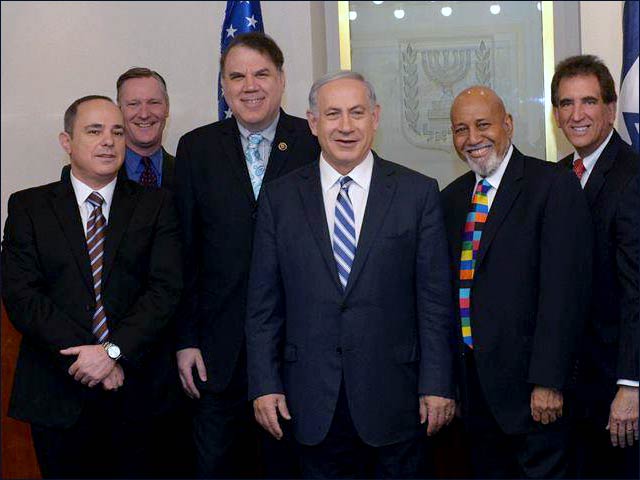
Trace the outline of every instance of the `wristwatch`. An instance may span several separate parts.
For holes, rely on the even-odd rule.
[[[102,345],[106,352],[108,356],[112,359],[116,361],[121,357],[121,351],[119,347],[111,342],[106,341],[102,343]]]

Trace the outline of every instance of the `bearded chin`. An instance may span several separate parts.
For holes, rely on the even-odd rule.
[[[478,175],[482,177],[487,177],[494,173],[500,165],[502,161],[498,156],[494,150],[488,157],[489,158],[479,160],[467,155],[465,155],[466,160],[471,170]]]

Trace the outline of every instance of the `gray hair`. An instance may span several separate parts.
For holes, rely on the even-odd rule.
[[[321,87],[333,81],[341,79],[351,79],[360,81],[365,85],[370,103],[371,109],[373,110],[377,104],[375,91],[373,86],[370,82],[366,80],[364,76],[358,72],[346,70],[342,70],[326,74],[314,82],[310,90],[308,98],[309,105],[309,109],[315,117],[318,113],[318,92]]]

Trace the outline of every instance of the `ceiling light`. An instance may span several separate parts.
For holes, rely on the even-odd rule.
[[[405,11],[402,9],[395,9],[393,13],[396,19],[401,19],[405,17]]]
[[[447,6],[446,7],[442,7],[441,12],[442,15],[446,17],[450,16],[452,13],[452,8]]]

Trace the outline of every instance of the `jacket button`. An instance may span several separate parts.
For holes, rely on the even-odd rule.
[[[257,218],[257,212],[255,211],[253,212],[252,212],[251,216],[252,220],[256,220]]]
[[[342,349],[341,347],[337,347],[336,350],[336,354],[337,352],[340,356],[342,353]]]
[[[342,303],[344,304],[341,304],[339,308],[340,310],[340,312],[344,313],[347,309],[348,308],[346,304]]]

